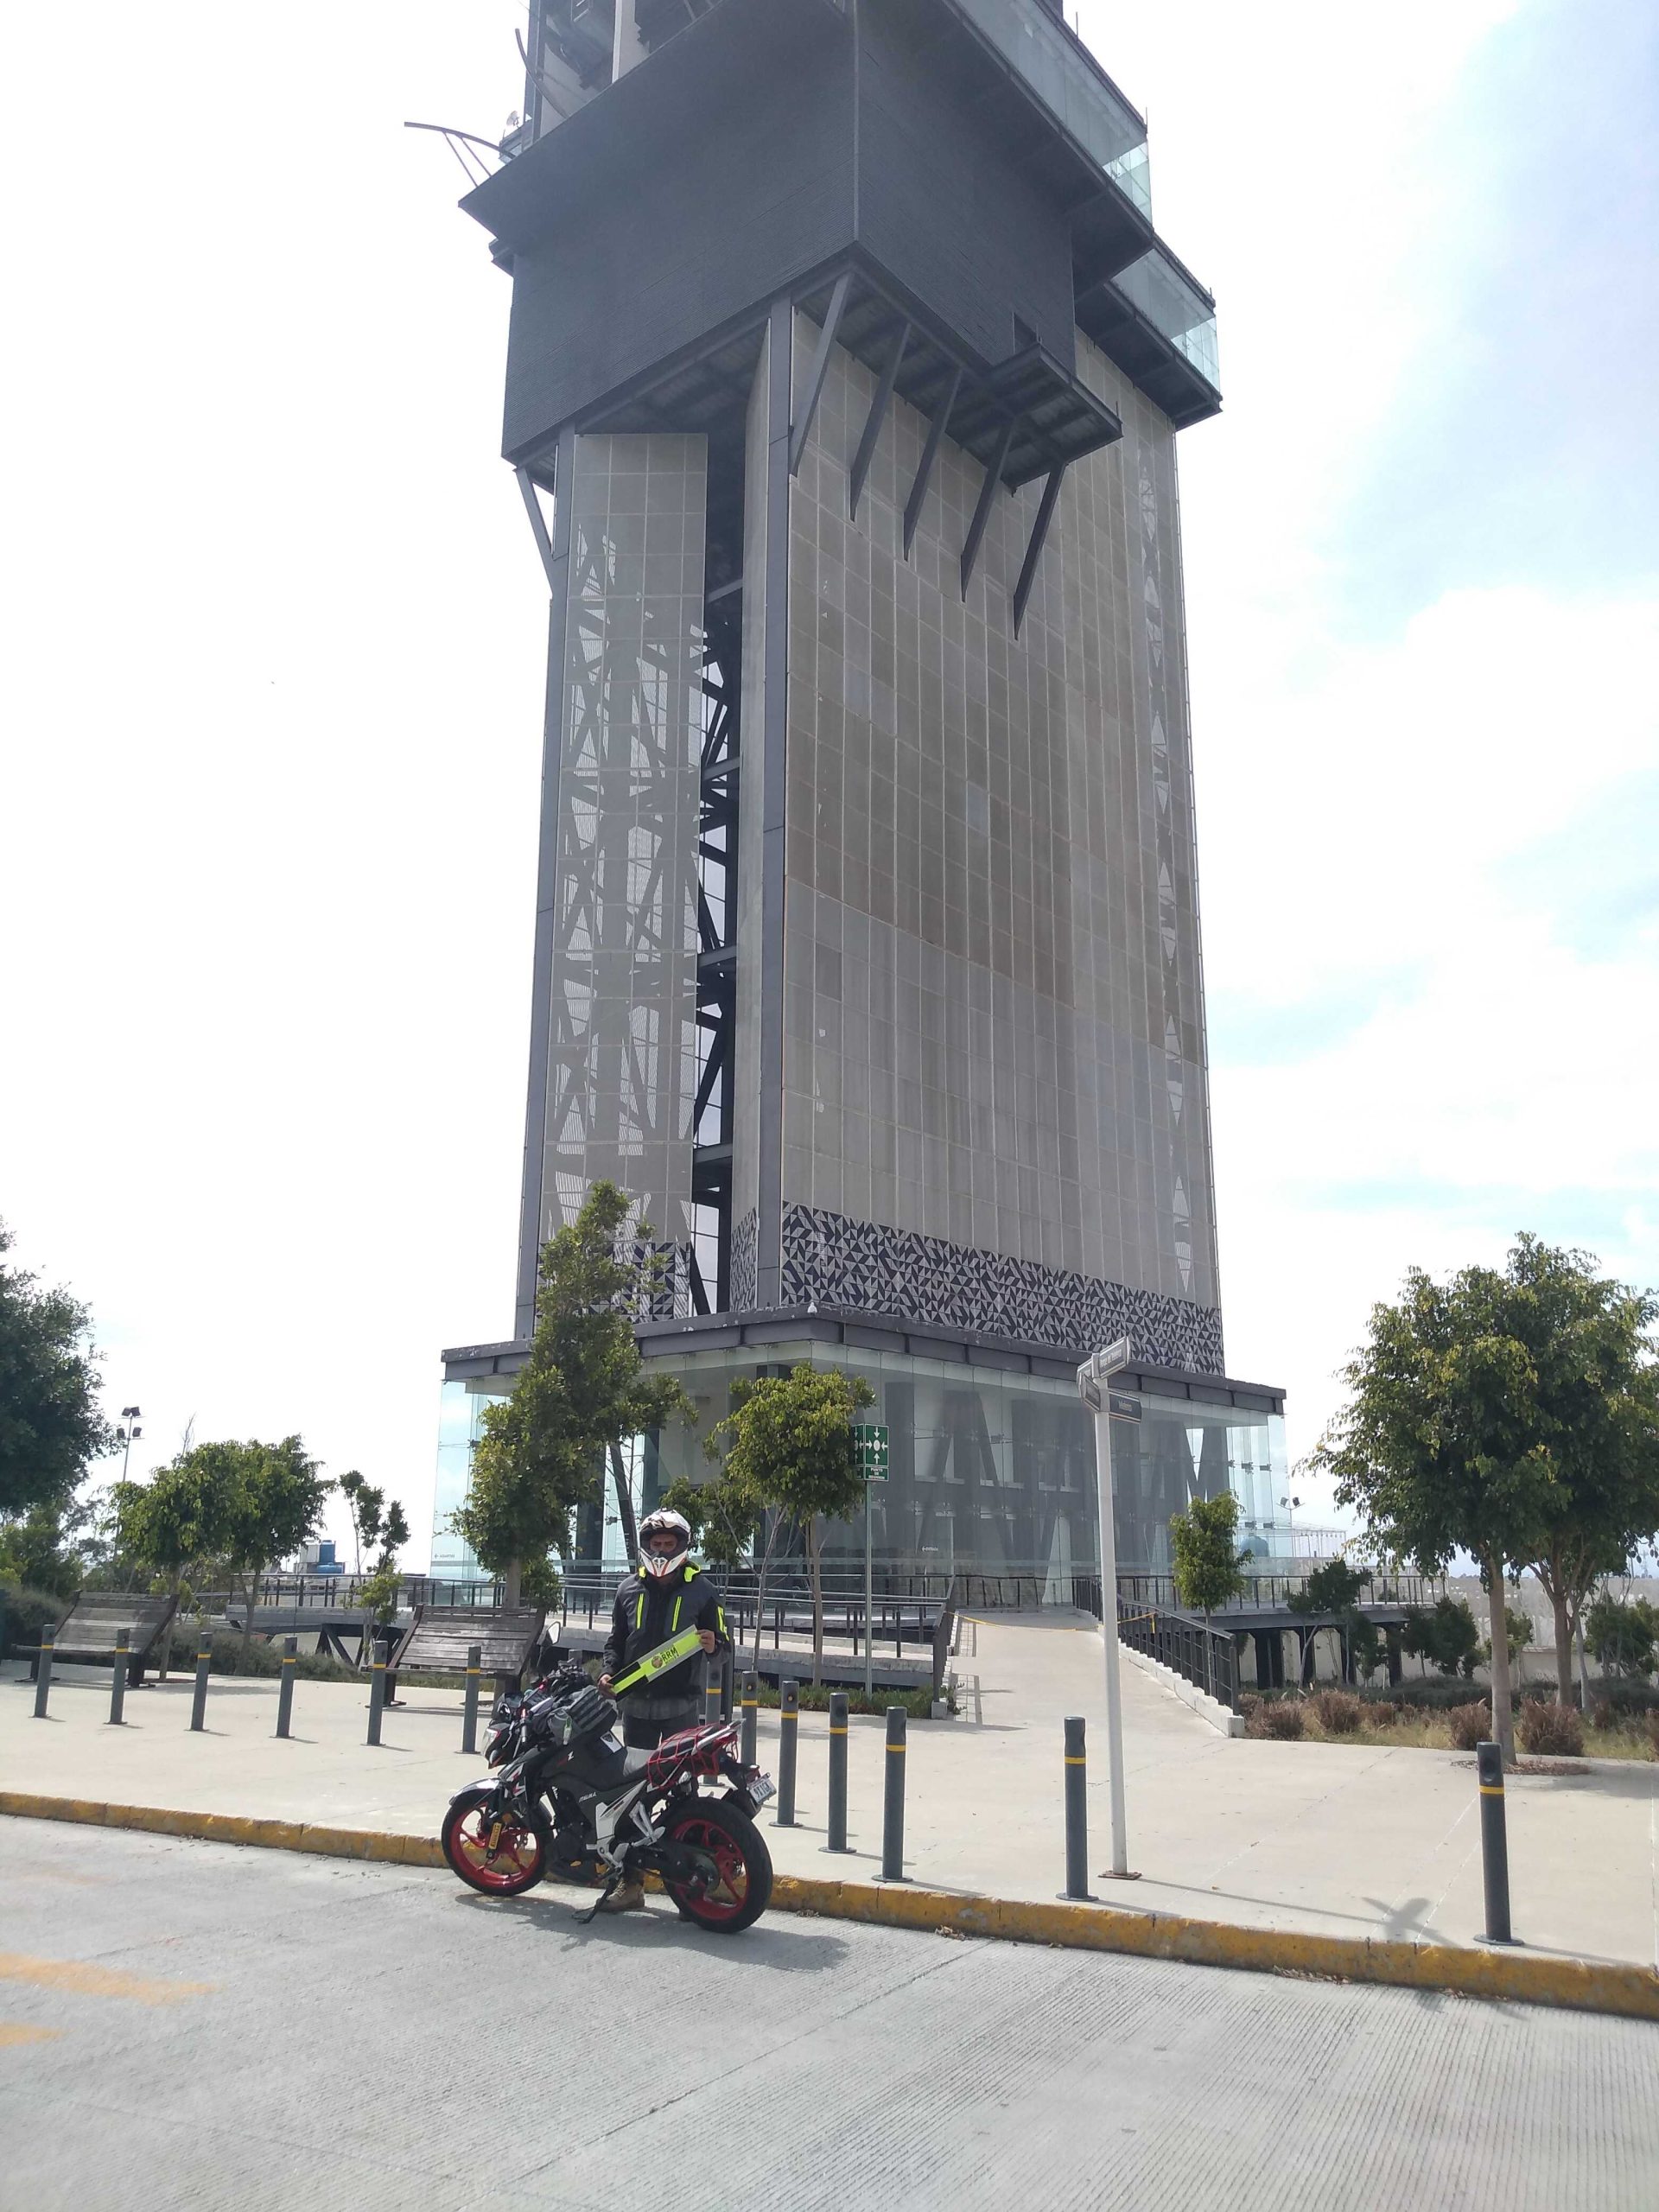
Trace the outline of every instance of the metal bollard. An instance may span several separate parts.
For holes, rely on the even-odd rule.
[[[705,1725],[710,1727],[718,1726],[721,1718],[721,1669],[706,1656],[703,1662],[704,1690],[703,1696]]]
[[[830,1700],[829,1794],[827,1850],[833,1853],[847,1852],[847,1806],[849,1738],[849,1698],[845,1692],[834,1692]]]
[[[1064,1721],[1066,1886],[1063,1895],[1065,1899],[1091,1900],[1092,1895],[1088,1887],[1089,1876],[1087,1833],[1085,1726],[1082,1717],[1066,1717]]]
[[[1486,1926],[1484,1941],[1497,1946],[1514,1943],[1511,1927],[1502,1751],[1495,1742],[1483,1742],[1477,1745]]]
[[[297,1669],[297,1639],[294,1636],[284,1638],[281,1666],[276,1735],[280,1738],[289,1738],[290,1732],[294,1687]]]
[[[462,1752],[466,1755],[475,1755],[477,1751],[477,1737],[481,1671],[481,1644],[473,1644],[467,1648],[463,1713]]]
[[[903,1707],[888,1707],[887,1723],[882,1880],[899,1882],[906,1878],[903,1872],[905,1762],[906,1745],[906,1712]]]
[[[130,1631],[122,1629],[117,1633],[111,1676],[110,1725],[124,1725],[124,1707],[130,1656]]]
[[[207,1693],[211,1648],[198,1648],[190,1727],[192,1732],[202,1732],[205,1727],[205,1710]]]
[[[775,1825],[791,1827],[797,1823],[795,1808],[798,1716],[798,1684],[792,1681],[784,1681],[780,1687],[780,1738],[779,1783]]]
[[[370,1746],[378,1746],[381,1740],[381,1728],[385,1692],[385,1664],[384,1656],[378,1656],[372,1663],[370,1704],[366,1741]]]
[[[750,1672],[742,1678],[741,1757],[743,1766],[753,1769],[758,1764],[758,1675]]]
[[[34,1713],[35,1718],[48,1717],[48,1701],[51,1679],[55,1634],[54,1628],[44,1626],[41,1629]]]
[[[721,1718],[723,1723],[733,1719],[734,1698],[734,1664],[733,1653],[729,1646],[721,1656]]]

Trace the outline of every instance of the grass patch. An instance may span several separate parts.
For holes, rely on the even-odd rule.
[[[1335,1729],[1324,1726],[1319,1714],[1318,1696],[1305,1700],[1274,1700],[1249,1715],[1248,1734],[1251,1737],[1369,1746],[1446,1751],[1465,1748],[1453,1741],[1452,1718],[1446,1712],[1421,1707],[1395,1707],[1392,1721],[1374,1716],[1372,1707],[1362,1700],[1362,1718],[1357,1726],[1345,1726],[1349,1715],[1344,1707]],[[1586,1727],[1583,1732],[1584,1757],[1643,1761],[1659,1759],[1659,1731],[1650,1730],[1645,1713],[1611,1716],[1605,1726]],[[1530,1761],[1522,1756],[1521,1770],[1553,1771],[1557,1770],[1546,1761]],[[1288,1707],[1301,1719],[1301,1728],[1279,1717]]]

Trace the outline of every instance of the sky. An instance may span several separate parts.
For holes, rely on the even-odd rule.
[[[512,0],[302,1],[272,16],[181,0],[144,16],[92,0],[79,10],[7,10],[0,59],[14,96],[1,150],[11,343],[0,354],[8,524],[0,543],[0,1206],[22,1262],[92,1306],[108,1406],[143,1406],[136,1472],[171,1456],[183,1434],[301,1435],[334,1475],[354,1465],[407,1503],[419,1565],[429,1530],[441,1347],[508,1334],[524,1107],[546,589],[499,437],[508,295],[443,142],[403,124],[435,118],[493,137],[520,99]],[[1520,1228],[1587,1248],[1625,1280],[1659,1282],[1659,441],[1652,429],[1659,19],[1647,0],[1403,0],[1389,8],[1179,0],[1132,9],[1084,0],[1082,29],[1149,123],[1158,227],[1218,296],[1225,411],[1179,441],[1224,1300],[1230,1372],[1286,1387],[1292,1457],[1306,1453],[1342,1398],[1336,1370],[1407,1268],[1497,1260]],[[1329,1495],[1302,1474],[1303,1519],[1331,1519]]]

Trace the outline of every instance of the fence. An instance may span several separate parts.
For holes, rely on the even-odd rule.
[[[1169,1668],[1236,1713],[1238,1709],[1238,1667],[1236,1641],[1232,1632],[1210,1629],[1179,1614],[1148,1612],[1119,1598],[1118,1605],[1120,1641]]]

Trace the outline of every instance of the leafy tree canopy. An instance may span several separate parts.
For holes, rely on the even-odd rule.
[[[1442,1594],[1431,1610],[1408,1608],[1402,1638],[1404,1650],[1433,1664],[1443,1675],[1471,1678],[1481,1640],[1475,1618],[1466,1600]]]
[[[1633,1678],[1642,1678],[1652,1674],[1659,1638],[1659,1608],[1643,1598],[1623,1601],[1603,1592],[1589,1608],[1585,1625],[1586,1643],[1603,1669]]]
[[[1230,1490],[1211,1498],[1193,1498],[1185,1511],[1172,1516],[1169,1522],[1173,1577],[1180,1604],[1209,1613],[1242,1594],[1245,1586],[1244,1568],[1249,1556],[1236,1544],[1238,1503]]]
[[[710,1564],[731,1573],[749,1556],[762,1510],[760,1499],[729,1468],[710,1482],[696,1483],[682,1477],[666,1488],[660,1501],[662,1506],[682,1514],[692,1528],[694,1546]]]
[[[35,1275],[3,1264],[15,1240],[0,1222],[0,1516],[25,1514],[35,1505],[67,1501],[80,1480],[89,1462],[116,1449],[117,1434],[102,1415],[89,1310],[62,1289],[41,1289]]]
[[[1325,1563],[1307,1575],[1302,1590],[1289,1596],[1287,1602],[1289,1610],[1300,1615],[1343,1614],[1353,1607],[1371,1580],[1370,1571],[1353,1567],[1340,1556]]]
[[[540,1255],[535,1339],[510,1396],[487,1408],[474,1452],[469,1496],[452,1523],[487,1570],[504,1575],[510,1605],[527,1592],[526,1569],[545,1575],[551,1550],[570,1556],[575,1510],[598,1499],[608,1447],[693,1412],[677,1381],[645,1373],[632,1331],[635,1313],[648,1309],[658,1268],[642,1224],[631,1226],[632,1203],[615,1185],[602,1180],[591,1186],[575,1222],[556,1232]]]
[[[1313,1456],[1313,1464],[1335,1477],[1338,1503],[1361,1507],[1380,1541],[1431,1572],[1443,1569],[1459,1549],[1478,1558],[1497,1605],[1509,1570],[1547,1559],[1575,1526],[1594,1557],[1605,1542],[1631,1544],[1659,1521],[1659,1376],[1645,1335],[1659,1309],[1653,1300],[1599,1280],[1586,1255],[1557,1251],[1523,1234],[1501,1270],[1471,1266],[1440,1285],[1419,1268],[1409,1271],[1399,1303],[1373,1307],[1367,1341],[1342,1372],[1352,1395]],[[1507,1648],[1499,1648],[1493,1664],[1494,1729],[1508,1758],[1514,1758]]]

